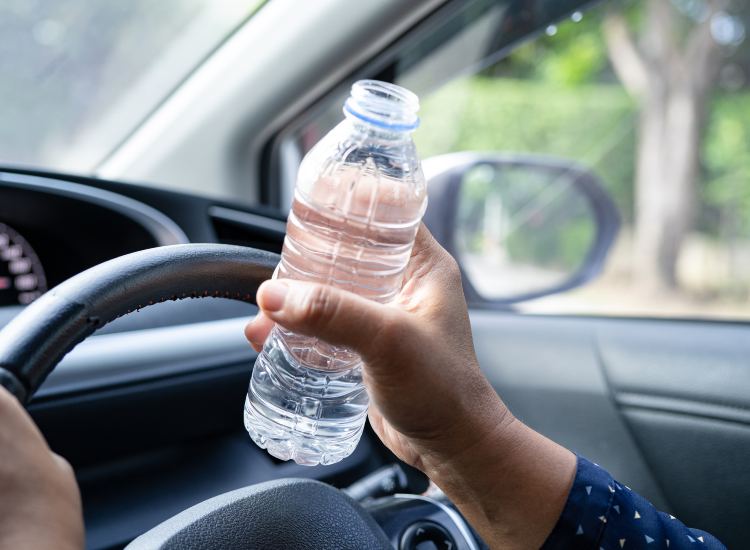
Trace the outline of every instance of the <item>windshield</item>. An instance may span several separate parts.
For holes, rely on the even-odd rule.
[[[209,0],[132,0],[121,2],[93,0],[6,0],[0,4],[0,163],[7,165],[27,165],[49,169],[82,172],[92,171],[206,57],[253,14],[263,1]]]

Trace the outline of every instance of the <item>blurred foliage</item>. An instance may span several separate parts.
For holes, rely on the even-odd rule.
[[[607,55],[601,31],[601,16],[585,16],[581,13],[576,13],[573,20],[549,27],[546,34],[530,41],[515,50],[507,57],[484,71],[485,76],[498,76],[541,80],[553,84],[573,86],[596,81],[609,80],[616,83],[616,78],[609,70]]]
[[[455,151],[471,150],[477,151],[532,152],[576,160],[589,167],[600,176],[604,184],[615,199],[625,218],[632,219],[635,146],[635,111],[631,100],[619,86],[606,84],[590,84],[574,86],[553,85],[545,81],[508,79],[478,76],[452,82],[427,98],[422,107],[422,126],[414,136],[422,158]]]
[[[468,171],[464,176],[459,197],[456,227],[456,236],[461,248],[471,253],[493,257],[504,257],[504,261],[512,264],[533,266],[572,274],[580,269],[595,237],[595,225],[587,199],[577,191],[566,171],[549,169],[526,164],[520,165],[505,164],[500,161],[496,165],[481,164]]]
[[[423,124],[414,137],[422,157],[463,150],[541,153],[575,160],[587,166],[600,177],[617,204],[626,224],[632,223],[634,215],[634,185],[636,150],[637,107],[621,86],[609,65],[602,28],[603,18],[612,5],[606,2],[603,6],[547,29],[547,33],[522,45],[505,58],[477,75],[453,81],[424,99],[421,114]],[[750,95],[746,88],[746,75],[750,70],[750,47],[725,48],[723,63],[732,70],[723,72],[707,118],[707,128],[702,150],[702,178],[699,184],[698,230],[716,238],[750,238]],[[628,20],[636,28],[643,20],[643,2],[628,2],[623,9]],[[750,18],[750,7],[732,1],[731,10],[744,21]]]
[[[548,268],[562,271],[571,275],[582,268],[588,252],[594,240],[595,226],[591,217],[582,216],[568,219],[562,224],[548,223],[536,228],[532,231],[516,231],[509,238],[507,242],[508,253],[515,263],[528,264],[543,268]]]
[[[750,94],[720,94],[714,100],[711,117],[704,149],[704,162],[706,174],[705,183],[702,187],[702,201],[708,210],[704,226],[721,236],[726,236],[727,232],[734,233],[750,234]]]

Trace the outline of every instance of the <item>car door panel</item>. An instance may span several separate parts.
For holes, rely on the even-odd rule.
[[[668,508],[667,501],[642,457],[633,438],[609,393],[607,383],[595,350],[595,325],[591,322],[550,317],[532,317],[477,311],[471,313],[475,347],[480,364],[490,381],[516,416],[533,428],[580,454],[604,466],[618,478],[625,480],[662,509]]]
[[[532,427],[586,457],[605,466],[615,477],[652,501],[660,509],[673,514],[688,524],[714,533],[730,547],[740,547],[750,534],[746,520],[750,511],[750,327],[726,323],[531,316],[475,311],[472,316],[476,350],[483,370],[514,413]]]
[[[726,408],[729,416],[733,414],[731,410],[750,412],[750,327],[732,323],[700,322],[635,321],[602,322],[597,331],[597,340],[603,364],[616,396],[627,399],[634,395],[659,396],[687,403],[694,402],[698,408],[713,404],[717,409]],[[697,408],[694,414],[701,414]]]
[[[715,535],[730,548],[741,548],[745,546],[748,534],[747,520],[750,512],[750,425],[713,420],[688,414],[679,414],[628,407],[623,411],[645,459],[670,502],[672,513],[691,526],[703,529]]]
[[[643,455],[668,498],[673,513],[688,523],[715,533],[730,547],[739,547],[750,533],[746,521],[750,513],[750,365],[750,327],[732,323],[669,321],[618,321],[601,323],[596,333],[599,352],[613,398],[622,412]]]

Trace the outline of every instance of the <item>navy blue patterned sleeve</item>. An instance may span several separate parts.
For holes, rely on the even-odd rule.
[[[605,470],[579,456],[576,477],[561,517],[544,545],[543,550],[576,548],[596,550],[663,549],[678,550],[725,549],[724,545],[711,535],[700,530],[688,528],[675,517],[657,510],[650,502],[617,481]]]

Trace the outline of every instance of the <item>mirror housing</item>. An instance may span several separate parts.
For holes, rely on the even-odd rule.
[[[428,182],[429,205],[424,220],[435,237],[458,262],[462,272],[465,295],[470,306],[506,310],[512,304],[566,291],[583,285],[600,274],[620,228],[620,213],[599,178],[588,169],[570,160],[538,155],[462,152],[425,159],[423,166]],[[561,251],[562,240],[567,233],[583,237],[574,246],[574,253]],[[492,230],[484,231],[484,225],[490,225]]]

